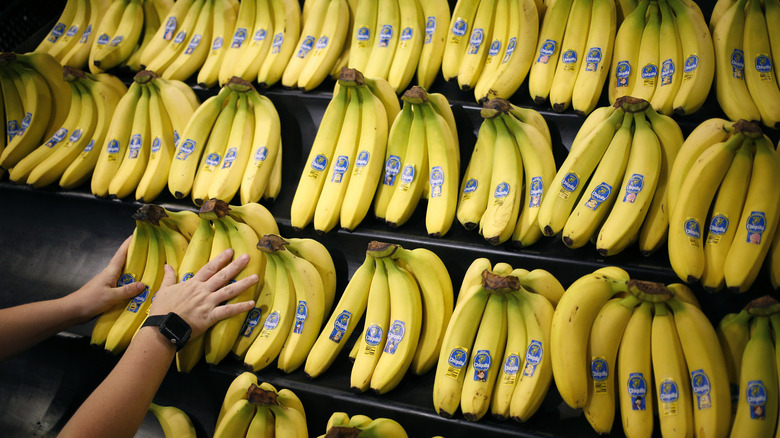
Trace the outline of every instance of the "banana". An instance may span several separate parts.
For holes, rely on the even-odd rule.
[[[639,68],[637,63],[642,35],[645,25],[645,16],[651,2],[647,0],[641,0],[633,11],[623,20],[616,33],[612,60],[608,82],[608,92],[609,102],[614,104],[617,98],[632,94],[632,90],[637,80],[637,75]]]
[[[63,11],[57,19],[53,27],[46,36],[35,49],[36,52],[50,52],[58,41],[66,32],[76,13],[82,2],[79,0],[68,0],[65,4]]]
[[[727,288],[732,291],[743,292],[750,288],[756,278],[765,257],[778,224],[780,213],[780,191],[762,191],[760,187],[780,177],[780,156],[772,151],[772,144],[763,136],[754,140],[755,148],[751,175],[747,193],[735,236],[724,262],[724,276]]]
[[[191,28],[190,36],[185,40],[189,41],[178,52],[175,57],[165,68],[158,72],[164,79],[185,81],[202,67],[209,54],[210,50],[209,43],[212,39],[212,21],[214,16],[224,12],[217,9],[216,1],[207,1],[205,5],[201,7],[195,22]],[[152,64],[157,64],[157,58],[156,57]],[[182,26],[187,24],[186,19]],[[170,45],[166,50],[172,49]]]
[[[274,37],[272,46],[262,65],[260,66],[257,77],[257,83],[263,88],[271,86],[280,80],[288,61],[294,53],[301,31],[301,8],[299,2],[294,0],[271,0],[274,19]],[[313,2],[305,2],[309,4]]]
[[[767,24],[767,29],[771,28],[775,29],[780,21],[780,3],[776,0],[771,0],[764,3],[765,11],[765,17]],[[780,58],[780,40],[776,32],[769,33],[770,46],[772,50],[772,59],[776,60]],[[780,78],[775,73],[775,78],[780,88]]]
[[[196,438],[196,431],[189,416],[185,412],[178,408],[173,406],[163,406],[151,403],[149,409],[155,416],[158,420],[162,428],[165,437]]]
[[[745,62],[747,66],[744,72],[747,88],[760,114],[761,120],[764,125],[777,129],[780,125],[780,107],[772,100],[780,97],[780,89],[777,82],[774,78],[776,74],[773,63],[767,23],[761,9],[760,1],[751,1],[747,7],[745,18],[743,46]]]
[[[51,111],[43,138],[50,138],[61,125],[63,121],[67,118],[70,106],[70,98],[71,94],[69,88],[63,78],[63,70],[62,66],[55,58],[48,54],[44,53],[31,52],[24,54],[16,55],[16,59],[23,65],[37,71],[43,78],[52,96],[51,105]]]
[[[428,184],[430,188],[426,216],[426,229],[429,236],[436,237],[442,237],[448,232],[454,220],[458,197],[458,188],[460,161],[459,151],[456,140],[452,138],[451,131],[444,118],[435,111],[432,105],[421,105],[422,112],[425,123],[428,161]]]
[[[269,409],[272,411],[275,421],[275,436],[284,437],[300,437],[307,438],[308,434],[306,420],[303,414],[294,408],[277,405],[271,405]]]
[[[350,37],[352,41],[351,43],[348,62],[348,67],[362,72],[365,71],[371,51],[374,45],[377,32],[377,16],[378,2],[375,1],[369,2],[362,1],[357,3]]]
[[[239,206],[231,205],[228,213],[237,220],[248,224],[255,232],[258,239],[267,234],[279,234],[278,225],[270,211],[263,205],[255,203],[251,203]],[[287,246],[291,251],[295,252],[294,248]],[[294,242],[296,239],[292,239]]]
[[[488,184],[491,178],[496,140],[495,118],[484,118],[480,125],[475,146],[461,182],[460,195],[456,215],[459,222],[467,229],[475,229],[482,215],[487,207],[490,187]]]
[[[710,30],[714,38],[714,33],[718,23],[721,21],[725,13],[737,0],[719,0],[715,2],[711,13],[709,25]]]
[[[90,51],[95,39],[97,26],[103,21],[104,16],[110,5],[108,0],[89,0],[89,15],[84,24],[80,30],[79,38],[73,46],[67,53],[63,53],[60,60],[61,64],[84,70],[88,67],[88,62]]]
[[[408,141],[403,156],[399,157],[397,174],[392,176],[393,182],[396,178],[400,179],[395,183],[392,195],[387,205],[384,217],[387,223],[392,227],[399,227],[408,221],[418,204],[425,186],[428,173],[427,128],[420,104],[409,103],[413,115],[411,125],[408,132]],[[390,156],[386,165],[385,179],[389,176],[390,165],[395,169],[395,163],[390,163]]]
[[[248,427],[246,435],[249,436],[258,436],[263,437],[270,436],[274,436],[275,432],[275,420],[271,410],[268,406],[259,405],[256,409],[255,413]]]
[[[334,95],[323,116],[318,130],[301,174],[292,202],[290,216],[291,225],[295,229],[302,229],[312,221],[321,192],[327,176],[327,171],[333,158],[333,152],[336,147],[345,118],[350,96],[358,102],[357,93],[349,93],[353,87],[339,86],[338,90],[334,90]]]
[[[591,9],[590,22],[595,25],[589,27],[582,57],[573,87],[571,101],[571,106],[576,114],[583,116],[591,113],[598,103],[607,77],[615,43],[615,36],[617,32],[617,9],[614,1],[594,0]]]
[[[559,168],[546,193],[542,200],[538,215],[539,226],[544,235],[551,236],[562,230],[579,195],[603,154],[621,123],[624,117],[623,111],[614,111],[609,117],[597,123],[590,133],[579,142],[575,139],[566,158]],[[593,112],[591,118],[598,114]]]
[[[445,49],[447,33],[447,26],[450,20],[450,11],[449,2],[444,0],[431,0],[419,2],[422,8],[425,35],[416,71],[417,84],[426,90],[430,88],[441,69],[443,54]]]
[[[579,146],[588,135],[605,120],[609,118],[616,110],[615,105],[610,105],[598,108],[591,112],[585,119],[576,134],[569,147],[569,151],[576,149],[575,146]]]
[[[256,79],[258,71],[270,50],[273,43],[273,20],[274,16],[270,0],[255,1],[250,9],[254,11],[253,26],[247,29],[251,33],[248,33],[245,40],[238,51],[228,49],[228,53],[234,53],[229,60],[233,64],[222,68],[228,68],[222,78],[228,78],[232,76],[237,76],[250,82]],[[221,68],[220,74],[224,73]]]
[[[654,92],[650,101],[653,108],[664,115],[672,115],[674,99],[678,91],[682,78],[682,73],[680,69],[682,62],[682,48],[674,16],[668,2],[663,0],[659,5],[661,16],[659,31],[660,41],[666,42],[659,45],[658,72]]]
[[[387,80],[380,78],[363,77],[363,79],[373,95],[380,99],[385,109],[388,127],[392,125],[396,117],[401,110],[399,99],[394,90]],[[436,102],[440,102],[442,99],[448,108],[449,104],[446,99],[446,98],[440,95],[441,99]]]
[[[191,240],[201,223],[200,217],[195,212],[188,210],[181,210],[177,211],[164,209],[165,215],[160,220],[167,226],[180,232],[188,241]]]
[[[652,436],[653,428],[653,392],[651,362],[652,303],[644,302],[633,310],[621,339],[617,362],[617,372],[620,409],[624,431],[631,436]]]
[[[358,87],[358,97],[360,101],[360,136],[357,142],[357,151],[349,180],[340,209],[340,221],[341,227],[347,230],[354,230],[367,214],[375,194],[381,174],[382,159],[385,155],[388,138],[388,126],[384,106],[379,98],[373,95],[367,87]]]
[[[176,70],[185,62],[185,58],[193,58],[185,53],[192,46],[188,42],[197,35],[196,32],[202,32],[206,30],[208,26],[209,19],[213,14],[213,2],[204,0],[196,0],[188,9],[184,18],[177,26],[174,37],[145,65],[145,69],[153,71],[161,75],[167,73],[168,69],[175,62],[177,62]],[[198,52],[199,55],[204,53],[206,49],[205,42],[203,46]],[[196,40],[199,46],[202,35]],[[206,40],[210,39],[210,35],[206,35]],[[193,48],[191,54],[197,49]]]
[[[724,436],[728,433],[731,421],[731,412],[728,378],[724,357],[714,329],[704,314],[696,307],[673,297],[667,303],[673,314],[678,333],[687,333],[679,338],[682,346],[690,377],[694,403],[693,415],[694,421],[694,433],[700,436]]]
[[[682,132],[678,124],[669,116],[657,113],[650,105],[644,112],[658,138],[661,148],[661,165],[659,177],[655,192],[639,234],[638,241],[640,252],[644,255],[652,254],[667,240],[669,220],[668,199],[669,183],[672,177],[671,169],[678,153],[684,141]]]
[[[599,311],[616,292],[621,281],[628,280],[628,274],[618,271],[624,277],[616,278],[596,272],[581,277],[569,286],[556,306],[550,331],[550,346],[549,351],[556,385],[564,401],[573,408],[584,407],[588,399],[588,373],[587,341],[590,328]]]
[[[52,45],[47,51],[59,61],[61,61],[63,57],[79,40],[85,28],[87,19],[90,13],[90,2],[87,0],[78,0],[72,19],[67,23],[67,27],[62,34]]]
[[[181,81],[175,80],[168,80],[158,77],[152,77],[152,84],[156,86],[159,92],[172,125],[174,138],[174,146],[178,147],[182,135],[190,119],[194,113],[200,106],[200,102],[192,89],[188,85]]]
[[[642,112],[634,116],[635,126],[635,131],[622,185],[624,189],[622,198],[617,200],[606,219],[599,232],[596,245],[600,255],[611,255],[619,252],[626,248],[638,235],[643,222],[655,193],[656,187],[660,178],[662,155],[659,140]]]
[[[445,81],[456,79],[463,56],[469,43],[468,39],[473,28],[473,24],[480,0],[458,0],[453,8],[442,58],[441,70]]]
[[[199,161],[216,120],[222,108],[225,101],[231,93],[229,87],[224,87],[220,93],[205,100],[195,111],[190,118],[186,126],[181,133],[180,140],[177,144],[175,154],[171,164],[168,180],[168,189],[178,200],[190,194]]]
[[[149,108],[149,158],[143,174],[136,187],[135,198],[141,202],[151,202],[164,190],[167,184],[167,174],[175,147],[174,144],[173,129],[158,90],[153,86],[146,88],[150,91]]]
[[[588,353],[590,357],[590,380],[592,384],[588,386],[588,398],[583,408],[586,418],[595,431],[600,434],[609,434],[613,425],[616,409],[616,403],[615,399],[618,387],[616,359],[622,336],[634,309],[639,303],[638,299],[631,294],[623,298],[614,298],[608,301],[598,312],[591,327],[588,342]]]
[[[180,29],[180,26],[183,22],[189,10],[197,0],[184,0],[182,1],[177,1],[169,8],[165,17],[161,19],[161,25],[156,31],[152,39],[146,47],[142,50],[140,61],[141,65],[148,66],[160,52],[164,50],[174,38]]]
[[[457,167],[460,168],[460,160],[458,134],[457,122],[456,122],[452,108],[447,98],[442,93],[427,93],[428,102],[430,103],[437,114],[443,118],[452,135],[450,138],[452,140],[451,147],[451,151],[456,157],[457,163]],[[426,195],[427,200],[427,192],[424,192]]]
[[[247,399],[248,390],[253,385],[257,386],[260,384],[256,375],[248,371],[244,371],[236,376],[231,382],[226,391],[219,412],[216,423],[218,428],[228,410],[238,401],[242,399]]]
[[[536,293],[544,297],[555,307],[559,301],[565,290],[558,280],[549,272],[543,269],[535,269],[531,271],[513,273],[516,277],[523,288],[532,293]]]
[[[104,71],[114,67],[127,59],[135,48],[144,26],[142,0],[130,0],[123,12],[112,37],[106,48],[94,56],[92,63],[96,67]]]
[[[504,352],[499,363],[500,369],[497,376],[490,402],[490,412],[496,418],[502,420],[509,418],[512,396],[520,378],[519,374],[524,368],[525,357],[521,354],[528,346],[526,328],[523,318],[523,310],[519,299],[513,294],[506,294],[506,316],[507,332]]]
[[[4,147],[13,140],[19,130],[21,122],[24,117],[23,105],[19,91],[16,87],[14,80],[16,74],[11,68],[5,68],[0,76],[0,88],[2,88],[4,113],[4,138],[3,145]]]
[[[305,91],[309,91],[317,87],[328,75],[333,65],[345,47],[349,26],[343,17],[349,17],[349,7],[346,0],[330,0],[318,38],[304,66],[300,71],[297,81],[297,87]]]
[[[683,57],[683,71],[682,82],[674,100],[673,106],[675,113],[683,115],[692,113],[702,106],[708,94],[712,84],[715,67],[714,47],[709,30],[700,9],[694,2],[687,0],[671,0],[669,3],[677,18]]]
[[[284,87],[292,88],[296,88],[300,74],[306,64],[320,34],[330,1],[331,0],[311,0],[305,4],[312,3],[309,19],[304,18],[303,24],[297,44],[293,54],[287,64],[281,77],[281,82]]]
[[[350,388],[356,392],[364,392],[369,389],[373,373],[378,362],[383,353],[389,332],[391,301],[387,269],[385,265],[385,258],[376,258],[375,263],[375,269],[368,290],[368,298],[366,306],[364,328],[358,341],[360,345],[353,364],[350,376]]]
[[[550,85],[549,97],[553,110],[560,113],[564,111],[570,106],[576,81],[585,53],[586,45],[591,24],[592,0],[573,0],[559,50],[561,54]]]
[[[574,0],[557,0],[546,9],[539,33],[536,54],[528,76],[528,84],[530,96],[534,102],[540,105],[548,98],[555,73],[561,54],[561,46],[565,30],[568,26],[568,21]]]
[[[424,42],[424,15],[422,6],[418,0],[398,0],[400,17],[398,30],[400,34],[390,67],[387,73],[387,80],[398,94],[404,91],[410,83],[418,66]]]
[[[196,80],[199,85],[204,88],[211,88],[215,86],[219,83],[219,70],[221,66],[228,48],[226,41],[229,39],[237,18],[237,12],[234,8],[231,0],[214,0],[214,13],[212,19],[211,28],[212,38],[210,42],[207,39],[204,44],[210,43],[207,54],[198,72]]]
[[[191,196],[195,205],[201,205],[210,198],[208,191],[212,180],[216,170],[222,163],[230,134],[231,128],[236,115],[238,105],[237,104],[240,93],[230,93],[230,95],[221,111],[214,122],[211,132],[208,137],[203,152],[200,157],[200,161],[192,183]]]
[[[674,319],[663,303],[655,303],[655,311],[652,322],[652,331],[651,335],[653,374],[656,387],[658,412],[661,432],[668,436],[676,435],[693,436],[692,398],[684,355],[678,338],[679,334],[674,323]]]
[[[364,72],[365,76],[377,78],[388,78],[388,74],[400,39],[402,17],[399,2],[390,0],[379,0],[377,7],[376,33],[371,50]]]
[[[744,307],[739,313],[728,313],[720,320],[716,328],[716,332],[722,349],[725,361],[730,387],[732,410],[732,418],[736,411],[740,395],[740,388],[739,384],[741,365],[745,348],[750,336],[750,321],[752,316]]]
[[[108,188],[108,195],[113,198],[122,199],[134,192],[140,181],[147,166],[151,147],[149,110],[150,94],[148,85],[142,85],[142,95],[137,104],[132,122],[127,149],[116,172],[111,178]]]
[[[251,156],[248,161],[242,177],[239,193],[242,204],[256,203],[260,200],[267,186],[274,167],[277,165],[276,160],[282,148],[281,131],[281,125],[278,113],[272,102],[268,98],[250,90],[249,98],[254,107],[254,118],[255,122],[254,135],[252,142]]]
[[[119,25],[121,19],[127,5],[127,0],[113,1],[107,8],[101,20],[96,24],[95,35],[89,53],[87,61],[87,66],[91,73],[99,73],[105,70],[98,67],[94,62],[96,57],[105,51],[110,50],[110,43],[113,35]]]
[[[386,152],[384,158],[384,168],[381,175],[381,183],[378,184],[374,198],[374,215],[379,219],[385,220],[388,206],[392,198],[399,179],[398,174],[402,170],[402,165],[405,161],[405,155],[408,144],[411,138],[410,135],[414,114],[411,103],[405,101],[402,109],[389,127],[388,137],[386,144]]]
[[[495,11],[491,28],[491,36],[490,40],[486,41],[488,44],[487,53],[482,65],[477,67],[482,71],[474,79],[475,84],[473,85],[476,101],[481,102],[489,99],[487,88],[494,79],[504,53],[506,51],[508,40],[510,36],[510,29],[519,19],[516,15],[519,11],[519,5],[511,5],[509,1],[503,0],[497,0],[494,5]],[[473,60],[474,54],[470,55]],[[516,44],[516,40],[512,44]]]
[[[218,422],[214,433],[214,438],[225,438],[239,436],[245,436],[255,414],[257,406],[245,398],[243,398],[234,402],[226,411],[220,422]]]
[[[365,311],[367,303],[369,286],[372,282],[375,266],[374,258],[367,255],[362,265],[356,270],[340,298],[319,336],[309,352],[304,369],[305,374],[312,378],[316,378],[332,364],[350,336]]]
[[[136,44],[129,57],[120,63],[119,67],[126,67],[133,71],[140,71],[144,69],[139,62],[144,49],[151,41],[160,25],[160,20],[153,2],[142,2],[143,19],[144,21],[142,31]]]
[[[188,246],[188,241],[182,234],[175,230],[170,228],[161,221],[155,228],[162,242],[165,253],[165,263],[169,265],[178,273],[179,268]]]
[[[480,0],[471,28],[470,36],[464,52],[461,58],[460,65],[457,74],[458,85],[463,90],[470,90],[474,88],[481,74],[491,46],[497,0]]]
[[[709,208],[709,221],[706,238],[703,242],[704,266],[700,280],[707,291],[717,291],[725,287],[724,270],[725,259],[736,233],[737,227],[733,222],[741,215],[743,206],[749,185],[752,163],[752,158],[749,145],[743,144],[736,152],[728,168]]]
[[[263,285],[256,290],[255,307],[248,312],[234,344],[231,349],[237,358],[242,359],[245,357],[247,351],[260,333],[262,329],[257,325],[268,315],[274,299],[275,292],[276,266],[272,263],[266,263]]]
[[[458,295],[459,301],[454,310],[444,335],[436,370],[433,391],[433,402],[435,411],[442,417],[451,418],[455,413],[460,403],[461,391],[465,378],[473,343],[488,300],[488,293],[482,286],[480,276],[480,282],[470,286],[467,291],[463,291]]]
[[[468,421],[479,421],[488,411],[494,386],[499,372],[498,353],[506,348],[507,328],[507,297],[503,294],[497,293],[490,293],[473,345],[473,353],[466,371],[466,375],[461,392],[461,410]]]
[[[647,12],[646,21],[639,47],[639,51],[637,55],[637,70],[638,75],[631,91],[631,96],[649,101],[652,97],[654,93],[658,82],[659,72],[659,50],[660,42],[659,38],[660,32],[661,17],[658,2],[651,2]]]
[[[755,328],[749,340],[745,346],[740,370],[739,385],[739,401],[730,436],[771,436],[775,430],[778,413],[778,380],[776,364],[774,363],[775,353],[770,326],[769,317],[765,316],[755,317]]]
[[[260,37],[259,45],[256,45],[256,50],[265,47],[267,52],[267,46],[264,42],[267,38],[267,29],[261,28],[266,31],[257,36],[253,31],[256,18],[257,1],[252,1],[248,2],[241,2],[237,14],[235,23],[229,45],[225,49],[225,53],[222,61],[219,67],[218,80],[220,85],[224,86],[232,76],[241,75],[237,65],[242,62],[255,62],[254,58],[250,57],[242,58],[247,54],[248,48],[251,43],[256,36]],[[263,22],[269,18],[260,12]],[[265,0],[263,9],[267,9],[267,0]]]
[[[408,438],[408,434],[401,424],[394,420],[389,418],[377,418],[362,426],[358,426],[360,436],[364,436],[367,438],[377,438],[391,436],[401,438]],[[357,417],[356,415],[351,418]]]

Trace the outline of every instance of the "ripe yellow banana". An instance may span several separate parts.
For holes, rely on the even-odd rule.
[[[528,76],[529,93],[534,102],[540,105],[547,100],[559,60],[561,56],[561,45],[563,41],[564,33],[568,25],[574,0],[563,0],[552,3],[545,12],[539,32],[536,54]]]
[[[714,49],[711,35],[700,9],[692,0],[670,0],[669,3],[673,10],[677,19],[683,58],[683,73],[681,85],[675,97],[673,105],[676,114],[691,114],[702,106],[708,94],[712,84],[715,67]]]
[[[134,193],[140,181],[147,166],[151,147],[149,107],[150,97],[149,86],[142,84],[142,95],[137,103],[131,125],[127,147],[115,174],[111,178],[108,187],[108,196],[122,199]]]
[[[575,113],[581,116],[590,114],[596,106],[601,96],[605,81],[609,72],[609,68],[615,43],[615,37],[617,30],[617,9],[614,1],[594,0],[591,10],[590,22],[595,25],[589,27],[584,49],[580,56],[582,57],[573,87],[571,101],[571,105]]]
[[[485,118],[480,125],[475,146],[461,182],[460,195],[456,215],[459,222],[467,229],[472,229],[476,228],[488,204],[491,177],[494,159],[496,136],[495,118]]]
[[[614,104],[617,98],[632,94],[632,90],[637,80],[639,69],[637,62],[641,39],[645,24],[646,12],[651,2],[647,0],[641,0],[636,7],[621,23],[616,34],[612,60],[608,82],[608,90],[609,102]]]
[[[441,69],[445,81],[456,79],[463,55],[469,42],[468,39],[473,27],[473,23],[477,10],[479,4],[479,0],[458,0],[452,10],[452,14],[449,23],[449,29],[447,33],[445,46],[444,48]]]
[[[644,302],[633,310],[621,339],[617,362],[618,383],[617,388],[619,392],[620,407],[623,429],[628,436],[652,436],[653,426],[653,404],[654,394],[651,359],[652,303]]]
[[[447,33],[447,27],[450,21],[450,11],[449,2],[444,0],[431,0],[419,2],[422,8],[425,35],[416,71],[417,84],[424,89],[429,89],[441,69],[442,61],[446,43]]]
[[[597,25],[591,22],[592,0],[573,0],[560,47],[560,57],[550,85],[549,98],[553,110],[557,112],[563,112],[570,106],[573,92],[580,67],[584,60],[586,45],[591,25]]]
[[[360,345],[352,367],[350,378],[350,386],[353,391],[364,392],[369,389],[373,373],[385,347],[390,323],[390,293],[387,270],[383,258],[378,258],[375,262],[375,269],[368,290],[368,300],[366,306],[364,328],[361,334],[361,338],[357,341]]]

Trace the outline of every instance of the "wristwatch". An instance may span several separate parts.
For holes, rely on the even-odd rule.
[[[168,340],[175,345],[178,351],[182,349],[189,339],[192,331],[190,325],[176,313],[171,312],[166,315],[154,315],[148,316],[141,327],[152,326],[158,326],[161,334]]]

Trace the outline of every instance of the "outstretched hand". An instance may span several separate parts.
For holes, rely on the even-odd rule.
[[[189,324],[192,330],[191,338],[194,338],[202,334],[212,325],[221,320],[237,314],[251,310],[254,305],[253,300],[236,303],[220,305],[228,300],[235,297],[258,281],[258,276],[254,274],[232,283],[226,284],[246,266],[250,257],[245,253],[230,263],[233,256],[233,249],[227,249],[215,257],[205,265],[191,278],[184,282],[176,283],[176,274],[171,266],[165,265],[165,275],[160,288],[155,295],[149,313],[151,315],[164,315],[170,312],[175,312]]]

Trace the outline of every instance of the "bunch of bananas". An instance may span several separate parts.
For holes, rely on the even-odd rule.
[[[0,105],[0,119],[5,123],[0,142],[0,168],[10,170],[22,159],[45,141],[54,135],[68,116],[71,103],[71,89],[67,82],[63,80],[63,69],[57,60],[47,53],[32,52],[25,54],[17,54],[10,52],[0,52],[0,88],[3,105]]]
[[[358,70],[344,68],[334,89],[333,96],[324,114],[299,180],[291,206],[290,220],[294,229],[302,229],[312,222],[316,231],[326,232],[332,229],[340,222],[342,229],[353,230],[358,226],[369,210],[380,179],[382,160],[385,156],[388,140],[388,128],[399,113],[400,106],[396,95],[386,80],[365,78]]]
[[[731,423],[728,378],[724,356],[714,328],[699,307],[698,302],[690,289],[679,283],[667,285],[633,279],[622,269],[610,266],[583,276],[570,285],[559,301],[552,319],[550,353],[555,382],[562,399],[573,408],[582,408],[593,429],[600,434],[610,433],[614,421],[616,404],[619,403],[624,433],[628,436],[652,436],[656,408],[662,436],[683,435],[726,436]]]
[[[475,229],[478,224],[480,233],[491,245],[498,245],[510,239],[520,247],[526,247],[536,242],[543,236],[537,224],[537,217],[544,192],[554,178],[556,171],[549,128],[543,117],[535,110],[518,107],[503,99],[497,98],[484,103],[481,114],[484,119],[480,127],[476,144],[462,180],[456,216],[465,229]]]
[[[531,67],[539,33],[539,21],[543,15],[545,6],[541,0],[458,0],[453,11],[443,50],[442,73],[445,80],[456,80],[462,90],[474,90],[476,101],[497,97],[508,99],[522,84]],[[424,87],[427,82],[420,81],[420,85]]]
[[[302,402],[295,393],[286,388],[277,391],[274,386],[266,382],[258,382],[257,376],[249,372],[244,372],[236,377],[229,386],[220,409],[213,438],[274,437],[307,438],[308,434],[305,411]]]
[[[780,57],[780,38],[777,34],[777,29],[780,24],[780,4],[779,0],[755,1],[740,0],[733,2],[718,2],[729,7],[716,16],[714,11],[710,21],[715,50],[716,72],[716,89],[718,102],[728,117],[733,120],[742,119],[761,122],[770,128],[780,128],[780,80],[775,69],[775,64]]]
[[[329,419],[326,426],[326,434],[320,435],[319,438],[342,438],[352,437],[375,438],[389,437],[400,438],[408,438],[408,435],[402,425],[390,418],[377,418],[373,419],[361,414],[357,414],[350,417],[346,412],[334,412]]]
[[[733,123],[718,119],[711,119],[698,126],[684,143],[672,169],[674,177],[669,186],[669,222],[668,245],[670,264],[679,278],[688,283],[701,282],[706,290],[717,291],[725,287],[736,292],[745,292],[756,279],[771,245],[780,216],[780,190],[768,190],[780,176],[780,159],[773,146],[756,124],[742,120]]]
[[[649,100],[656,111],[666,115],[674,113],[685,115],[693,113],[702,106],[712,85],[715,68],[715,54],[711,35],[700,9],[693,0],[641,0],[631,14],[624,19],[616,34],[608,88],[610,102],[614,102],[618,97],[627,95]]]
[[[439,354],[433,390],[433,405],[438,414],[447,418],[453,417],[459,406],[465,418],[470,421],[477,421],[490,411],[498,419],[512,418],[522,422],[528,420],[538,409],[552,380],[552,370],[548,351],[550,339],[550,326],[556,304],[565,290],[549,272],[540,269],[529,272],[502,262],[492,266],[488,259],[480,258],[473,261],[464,276],[453,313],[446,330]]]
[[[283,70],[281,77],[281,83],[284,87],[293,88],[309,91],[315,88],[329,76],[340,59],[345,47],[348,47],[350,26],[353,14],[348,0],[305,0],[302,12],[302,25],[299,38],[292,49],[292,54]],[[265,82],[258,77],[258,82]]]
[[[733,428],[730,436],[771,436],[775,434],[778,415],[778,394],[780,390],[778,383],[778,350],[776,344],[780,336],[780,303],[774,298],[767,295],[750,301],[741,311],[727,314],[721,319],[716,330],[725,358],[731,390]]]
[[[103,141],[99,146],[91,181],[91,191],[95,196],[102,197],[124,198],[134,193],[137,200],[150,203],[162,192],[166,184],[176,143],[188,119],[199,103],[194,91],[182,81],[160,79],[154,72],[145,70],[136,74],[133,81],[117,104]]]
[[[250,83],[234,76],[217,94],[204,101],[190,116],[181,131],[181,138],[171,159],[170,172],[165,176],[169,190],[178,200],[191,194],[194,204],[200,205],[206,200],[214,198],[229,202],[239,193],[241,205],[256,202],[261,199],[274,200],[281,190],[281,170],[282,151],[280,119],[275,107],[268,97],[260,95]]]
[[[165,438],[196,438],[197,434],[190,418],[184,411],[174,406],[165,406],[152,403],[148,410],[153,413],[161,425],[163,432]]]
[[[368,247],[365,260],[352,277],[308,355],[304,372],[312,378],[319,376],[331,366],[365,313],[364,327],[350,354],[354,361],[350,379],[351,388],[362,393],[370,389],[380,394],[390,391],[398,385],[407,371],[421,375],[433,368],[438,357],[443,335],[452,314],[453,302],[452,284],[447,269],[435,253],[424,248],[408,250],[394,244],[371,242]]]
[[[385,166],[374,203],[374,215],[392,227],[401,226],[409,220],[421,199],[427,199],[425,221],[427,233],[434,237],[442,237],[448,232],[455,218],[457,204],[460,161],[460,154],[455,120],[447,98],[438,93],[428,93],[419,86],[415,86],[405,92],[402,98],[404,105],[392,124],[389,134],[387,151],[385,155]]]
[[[630,13],[635,6],[635,1],[597,0],[567,0],[549,5],[544,15],[539,34],[538,42],[532,55],[536,57],[530,69],[528,85],[531,98],[540,105],[549,98],[553,111],[564,112],[570,105],[579,116],[589,114],[596,106],[601,96],[613,54],[617,26],[624,15]]]
[[[100,150],[93,146],[103,144],[112,115],[120,99],[126,91],[126,87],[120,80],[106,73],[94,75],[66,66],[63,70],[63,81],[71,91],[70,106],[67,117],[53,135],[42,144],[33,149],[15,164],[9,173],[10,180],[20,184],[25,183],[37,188],[57,182],[64,188],[73,188],[88,179],[95,165]],[[7,149],[8,153],[18,153],[19,150],[14,151]]]
[[[673,164],[683,141],[681,129],[671,117],[657,113],[647,101],[624,96],[617,100],[614,106],[598,108],[586,119],[573,141],[569,153],[559,169],[542,202],[538,215],[538,224],[544,235],[552,236],[560,232],[564,243],[570,248],[578,248],[593,240],[599,253],[605,256],[618,253],[637,240],[643,254],[652,253],[666,241],[668,226],[667,189]]]
[[[111,2],[110,0],[68,0],[61,14],[50,31],[34,51],[48,53],[64,66],[68,66],[79,69],[86,69],[89,56],[99,25]]]
[[[347,66],[362,71],[366,77],[386,79],[398,94],[402,93],[412,81],[416,71],[419,85],[428,89],[438,73],[442,59],[446,30],[445,25],[450,19],[448,2],[444,0],[427,1],[415,0],[392,0],[388,1],[358,0],[355,8],[349,46]]]
[[[266,257],[265,283],[256,300],[256,308],[250,312],[232,348],[233,353],[242,360],[247,368],[256,371],[263,369],[276,359],[278,369],[290,374],[302,365],[316,340],[326,316],[332,308],[335,295],[336,283],[335,268],[329,252],[323,245],[312,239],[284,239],[275,232],[262,236],[256,247]]]

